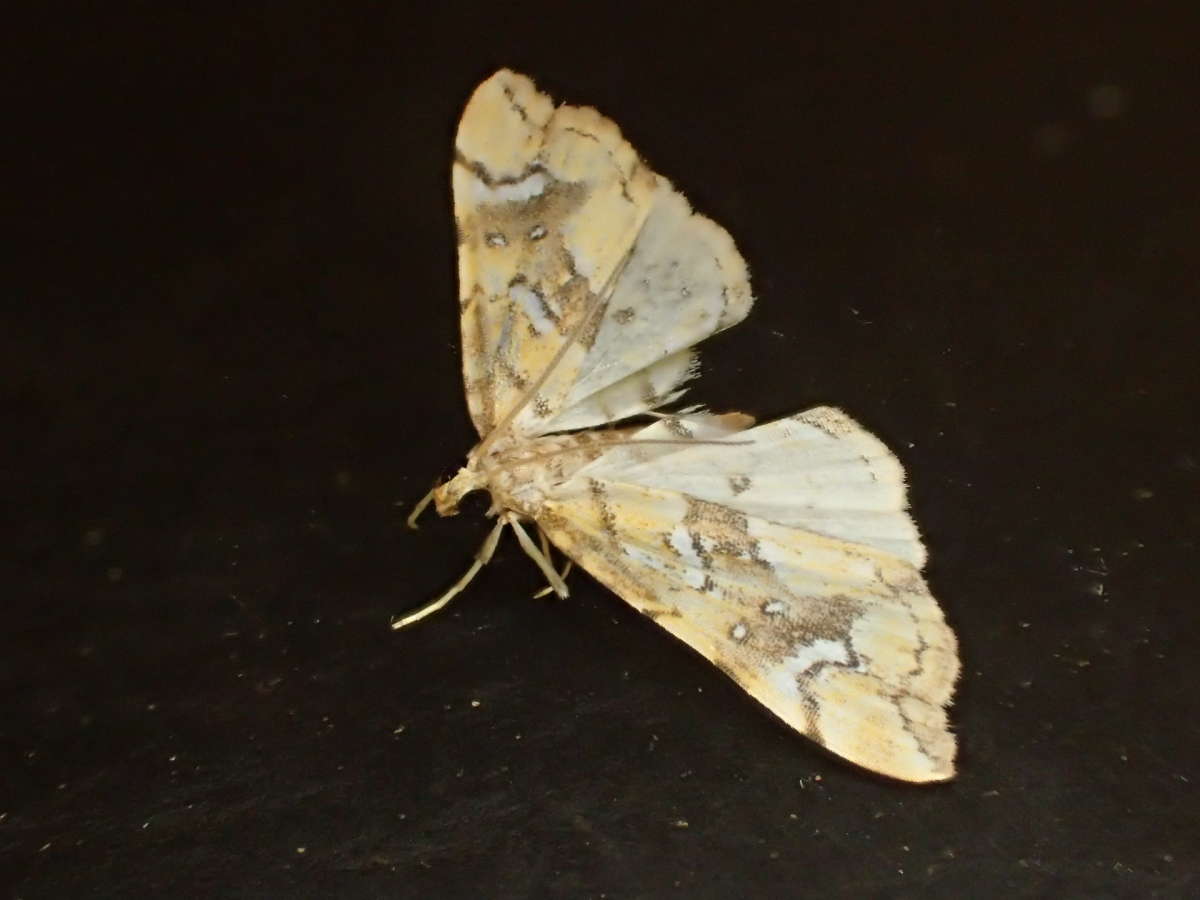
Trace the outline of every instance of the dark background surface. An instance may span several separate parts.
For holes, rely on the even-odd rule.
[[[737,4],[715,19],[682,7],[657,14],[511,4],[421,16],[375,5],[315,12],[286,3],[248,5],[235,15],[139,10],[48,19],[21,40],[9,143],[20,155],[7,174],[20,233],[3,341],[5,587],[0,660],[0,893],[18,898],[151,896],[546,897],[767,896],[1194,896],[1200,893],[1196,579],[1198,194],[1194,27],[1151,12],[1114,16],[1093,5],[1070,14],[895,6],[772,17]],[[786,730],[709,665],[580,574],[569,602],[530,599],[542,579],[511,540],[451,611],[399,635],[387,623],[457,579],[486,530],[482,503],[410,534],[402,518],[437,476],[453,472],[474,440],[461,395],[448,167],[452,132],[471,88],[500,64],[526,72],[557,99],[596,106],[618,122],[642,155],[734,234],[752,269],[758,305],[747,322],[709,343],[693,399],[767,418],[826,402],[842,406],[897,449],[910,474],[914,510],[932,553],[927,575],[960,637],[965,670],[953,714],[961,744],[959,779],[931,789],[887,783],[834,760]]]

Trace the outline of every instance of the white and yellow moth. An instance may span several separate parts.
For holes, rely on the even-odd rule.
[[[440,515],[453,515],[465,493],[487,489],[497,521],[467,574],[438,599],[392,624],[402,628],[445,606],[490,558],[507,525],[561,598],[569,592],[551,560],[548,542],[631,605],[703,655],[792,728],[857,765],[908,782],[942,781],[953,776],[956,745],[945,716],[959,669],[955,637],[921,575],[926,551],[908,514],[902,467],[886,446],[838,409],[820,407],[760,426],[743,413],[717,415],[695,409],[663,414],[695,371],[695,343],[744,319],[753,303],[746,265],[726,230],[692,210],[683,195],[642,161],[614,124],[592,109],[556,104],[523,75],[502,69],[476,88],[458,126],[453,167],[464,379],[470,414],[481,438],[456,476],[433,490],[412,513],[410,525],[432,499]],[[541,545],[521,525],[535,522]],[[635,416],[651,416],[652,424],[627,424]]]

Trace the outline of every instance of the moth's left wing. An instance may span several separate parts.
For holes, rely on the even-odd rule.
[[[603,584],[733,677],[745,690],[793,728],[858,765],[898,779],[917,782],[944,780],[954,775],[955,740],[945,715],[958,671],[956,640],[916,566],[889,552],[767,520],[678,491],[581,475],[558,487],[537,520],[556,545]],[[657,459],[663,466],[691,451],[686,449]]]

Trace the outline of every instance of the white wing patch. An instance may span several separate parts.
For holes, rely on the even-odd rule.
[[[715,664],[788,725],[853,763],[899,779],[929,783],[953,776],[956,745],[946,715],[959,669],[956,640],[920,573],[926,552],[907,510],[903,468],[885,445],[840,411],[826,406],[757,427],[741,413],[654,412],[679,397],[697,369],[694,344],[744,318],[753,302],[746,265],[726,230],[693,210],[684,197],[642,161],[615,124],[592,109],[556,104],[524,76],[502,69],[475,89],[457,130],[453,174],[465,384],[470,414],[482,438],[456,476],[430,494],[441,514],[453,514],[464,493],[486,487],[499,520],[466,576],[439,598],[396,624],[409,624],[443,607],[490,558],[504,526],[510,526],[559,596],[567,596],[567,584],[519,522],[532,519],[559,549],[637,609]],[[587,430],[643,414],[657,416],[652,424]]]

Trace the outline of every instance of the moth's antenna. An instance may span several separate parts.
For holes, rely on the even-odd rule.
[[[481,546],[472,565],[459,581],[435,600],[415,611],[399,619],[394,619],[391,623],[392,630],[398,630],[414,623],[442,609],[456,596],[461,593],[482,567],[489,562],[496,548],[504,526],[509,520],[505,517],[501,517]]]
[[[434,498],[436,492],[439,485],[435,484],[430,490],[416,505],[406,520],[406,525],[413,530],[418,530],[417,520]]]

